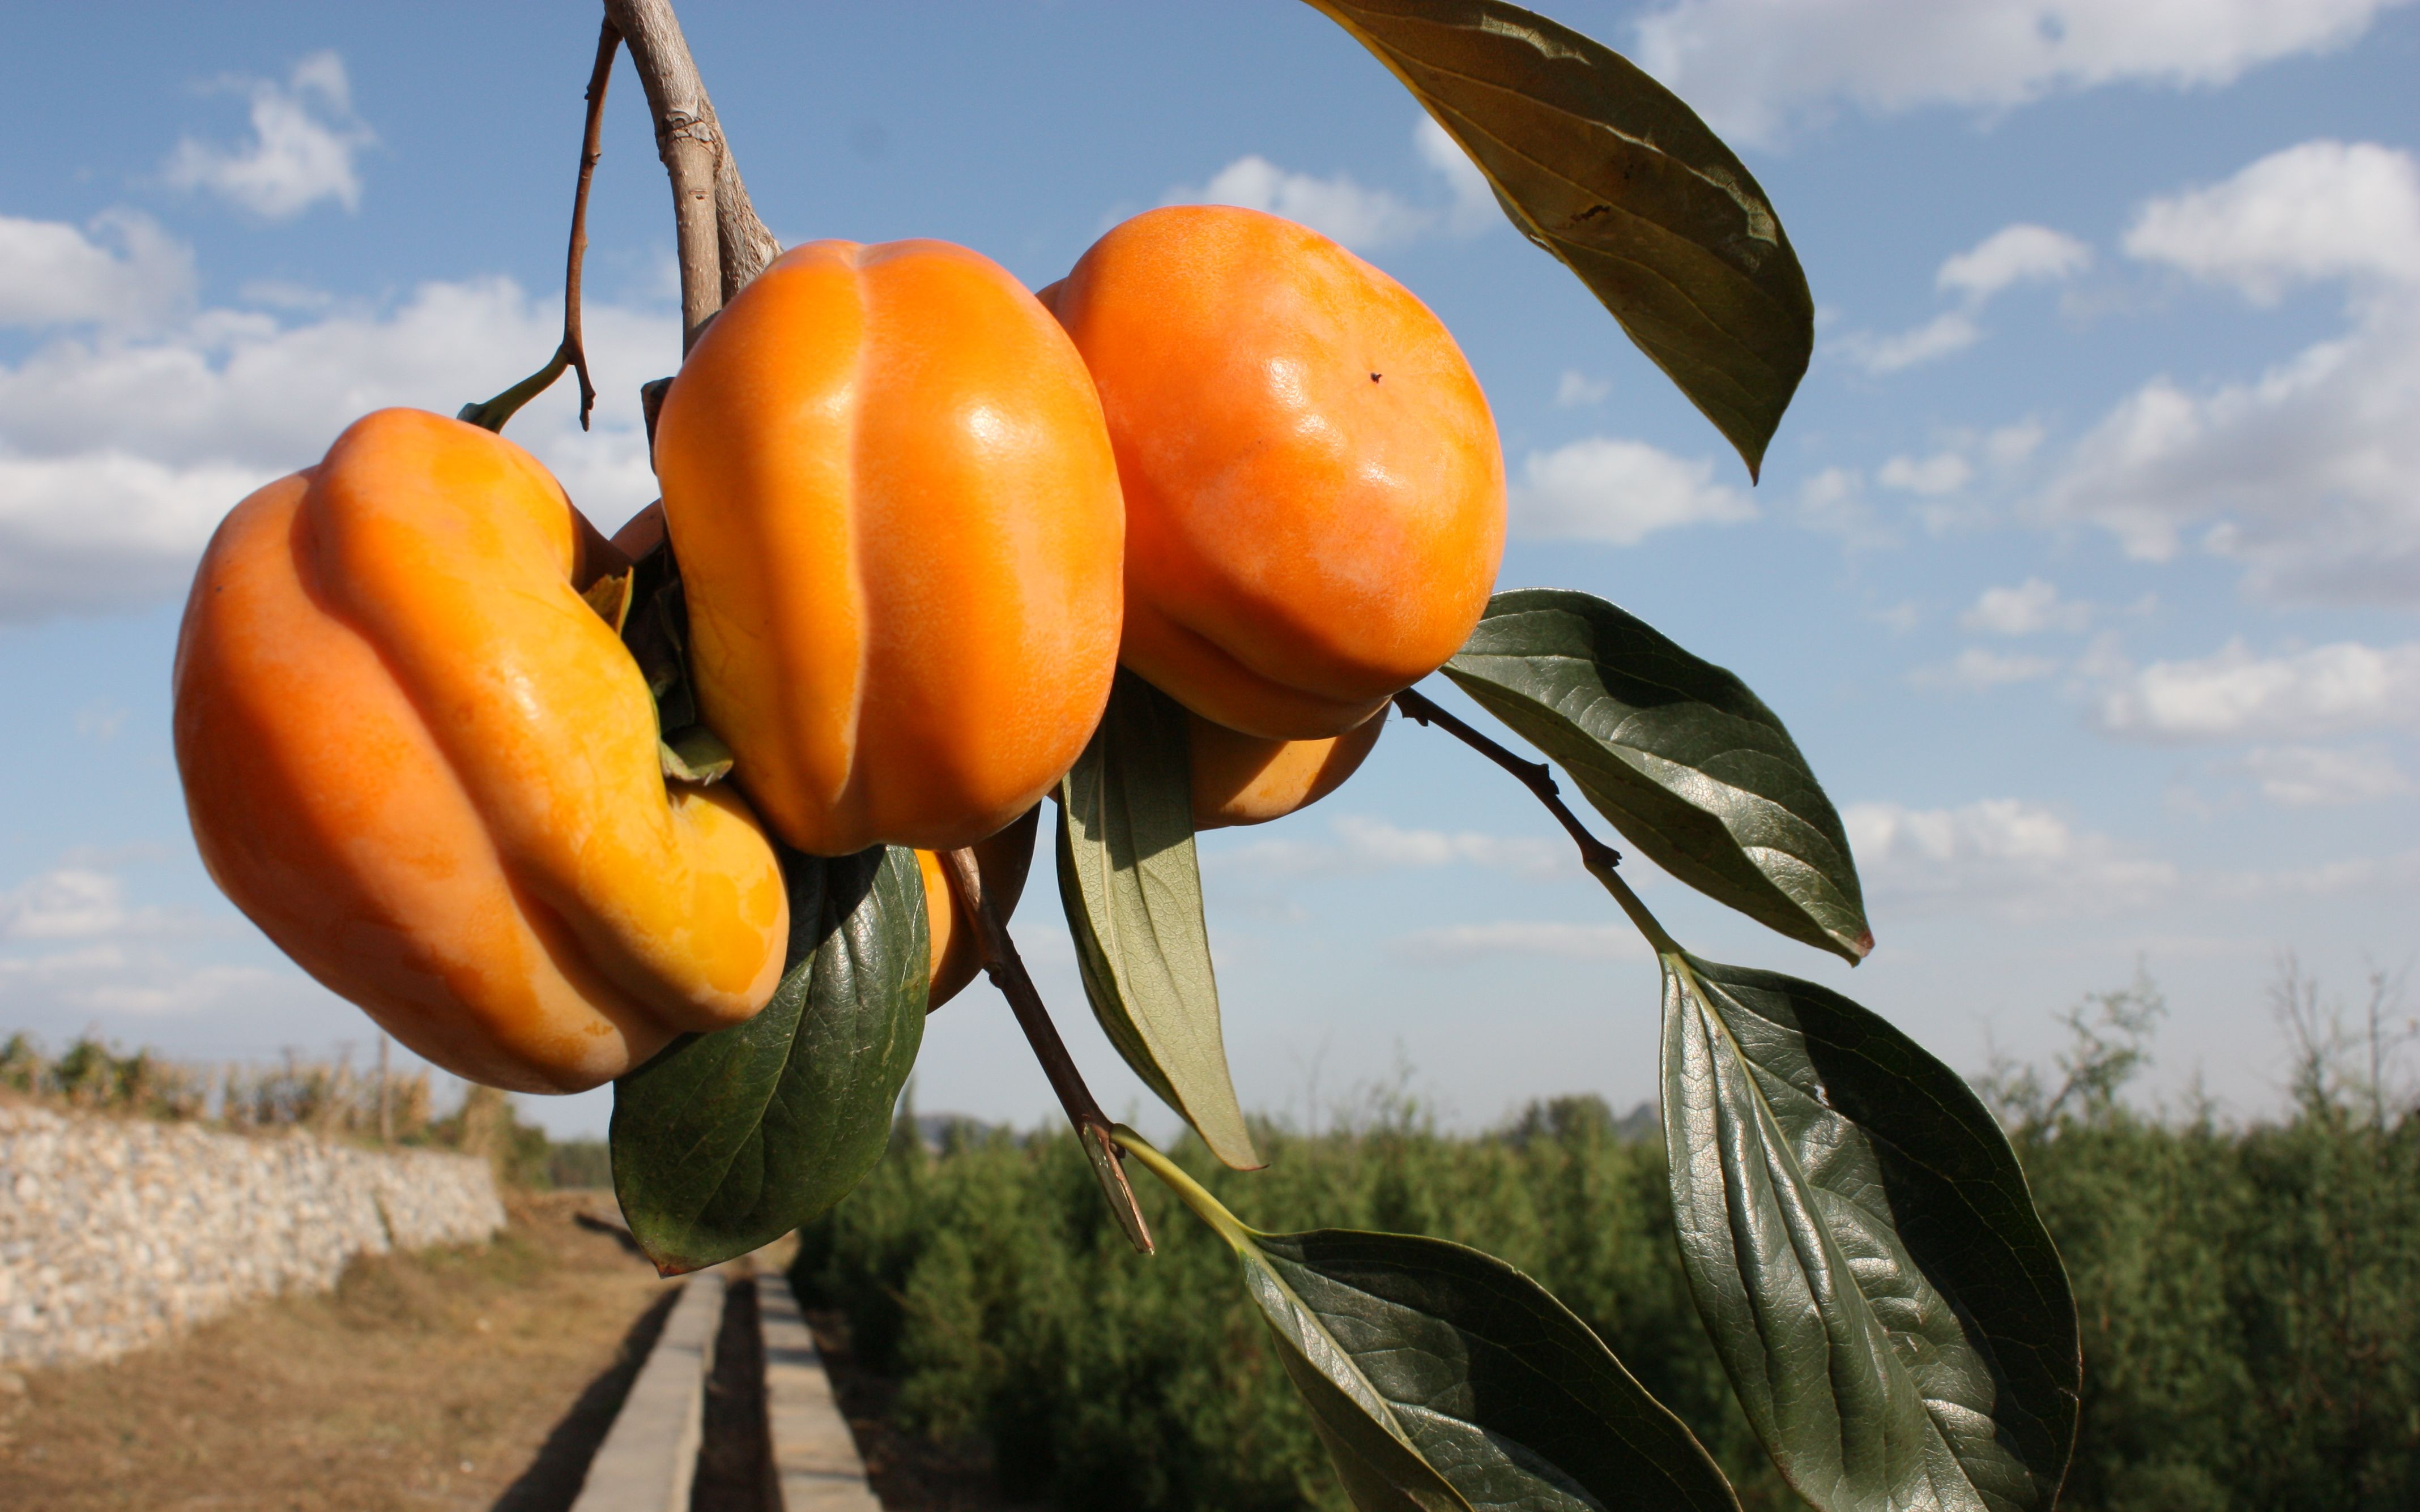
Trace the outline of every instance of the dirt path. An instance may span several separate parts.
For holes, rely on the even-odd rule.
[[[514,1202],[511,1229],[485,1248],[356,1261],[333,1295],[280,1299],[226,1317],[172,1344],[107,1365],[0,1373],[0,1507],[157,1512],[359,1512],[448,1508],[530,1512],[567,1506],[589,1454],[603,1432],[660,1319],[671,1290],[619,1238],[575,1223],[591,1199],[558,1194]]]

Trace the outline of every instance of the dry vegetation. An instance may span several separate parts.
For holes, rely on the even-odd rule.
[[[513,1198],[510,1230],[482,1248],[356,1260],[333,1295],[279,1299],[232,1315],[171,1344],[102,1366],[70,1366],[0,1375],[0,1506],[79,1512],[107,1508],[377,1512],[387,1509],[566,1507],[628,1381],[628,1357],[650,1342],[669,1289],[619,1237],[575,1221],[597,1198],[567,1193]]]

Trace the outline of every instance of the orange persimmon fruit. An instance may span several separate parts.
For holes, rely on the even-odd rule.
[[[935,851],[917,852],[925,894],[931,955],[927,1011],[938,1009],[970,984],[982,969],[982,951],[975,921],[959,903],[947,876],[947,862]],[[1002,830],[972,846],[985,891],[1004,924],[1015,912],[1029,875],[1042,808],[1037,805]]]
[[[1333,792],[1362,764],[1383,730],[1387,713],[1383,710],[1339,735],[1317,739],[1281,740],[1243,733],[1188,714],[1192,816],[1196,830],[1262,824],[1293,813]]]
[[[580,590],[627,564],[526,451],[476,426],[418,411],[389,409],[354,423],[316,467],[271,484],[238,504],[218,529],[199,566],[180,630],[174,672],[176,756],[202,860],[228,897],[308,972],[436,1065],[490,1086],[532,1091],[577,1091],[630,1071],[682,1031],[717,1029],[752,1016],[775,990],[786,948],[788,903],[772,846],[737,793],[667,786],[659,767],[657,716],[638,666]]]
[[[1353,730],[1457,651],[1483,610],[1503,552],[1505,492],[1500,448],[1487,402],[1464,355],[1437,317],[1401,285],[1324,236],[1277,216],[1235,208],[1193,206],[1149,210],[1109,230],[1046,296],[1093,374],[1113,444],[1126,508],[1125,614],[1121,660],[1198,715],[1248,735],[1319,740]]]
[[[777,834],[801,852],[842,856],[881,841],[943,851],[992,836],[1034,805],[1081,752],[1108,701],[1120,631],[1125,527],[1116,467],[1093,384],[1076,349],[1047,311],[999,265],[959,246],[922,239],[872,246],[820,240],[786,252],[725,307],[698,339],[663,401],[655,443],[666,523],[688,593],[692,672],[705,720],[737,753],[736,779]]]

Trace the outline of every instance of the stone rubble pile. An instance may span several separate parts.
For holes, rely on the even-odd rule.
[[[298,1133],[265,1137],[221,1134],[195,1127],[0,1104],[0,1364],[112,1359],[258,1296],[289,1289],[327,1290],[353,1256],[486,1241],[505,1223],[489,1164],[476,1158],[426,1151],[380,1152],[338,1145]]]

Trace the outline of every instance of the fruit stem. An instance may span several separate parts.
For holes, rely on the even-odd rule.
[[[554,382],[568,366],[576,375],[581,393],[580,424],[587,431],[596,396],[587,363],[582,330],[582,268],[587,242],[585,223],[594,170],[601,156],[601,117],[612,65],[622,37],[611,18],[603,22],[585,100],[586,113],[567,253],[563,327],[559,347],[545,367],[488,401],[464,407],[458,418],[498,433],[518,409]]]
[[[1117,1127],[1100,1108],[1065,1047],[994,903],[984,888],[979,862],[971,848],[942,852],[946,874],[954,894],[975,921],[984,970],[1008,1002],[1083,1146],[1114,1215],[1138,1252],[1154,1254],[1154,1244],[1124,1169],[1124,1151],[1113,1137]]]
[[[1615,870],[1621,862],[1620,853],[1593,835],[1562,800],[1548,764],[1527,761],[1417,691],[1405,688],[1392,700],[1406,717],[1424,726],[1435,726],[1453,735],[1519,779],[1556,818],[1578,848],[1583,866],[1602,884],[1659,953],[1675,953],[1681,949]]]

